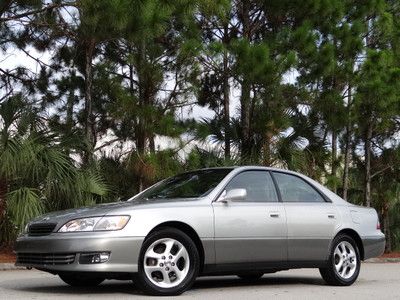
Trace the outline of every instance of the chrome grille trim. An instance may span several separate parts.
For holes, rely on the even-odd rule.
[[[74,263],[76,255],[75,253],[17,253],[17,259],[16,263],[24,265],[63,265],[70,264]]]
[[[28,235],[31,236],[43,236],[51,234],[55,228],[57,224],[55,223],[32,223],[34,224],[30,224],[28,228]]]

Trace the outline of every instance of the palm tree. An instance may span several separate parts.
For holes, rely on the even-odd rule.
[[[92,204],[106,193],[107,189],[100,176],[95,170],[84,170],[79,168],[60,146],[61,142],[59,138],[45,129],[45,125],[33,105],[23,99],[20,94],[9,98],[0,105],[0,121],[3,125],[0,134],[0,243],[9,243],[31,218],[47,211]]]

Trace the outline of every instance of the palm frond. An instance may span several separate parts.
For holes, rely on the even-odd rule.
[[[12,191],[7,194],[8,204],[8,212],[12,217],[14,223],[19,230],[23,229],[25,224],[31,219],[43,213],[44,209],[43,203],[38,189],[26,187],[21,187]]]

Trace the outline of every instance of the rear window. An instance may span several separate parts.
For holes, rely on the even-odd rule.
[[[324,198],[320,194],[318,191],[304,180],[296,176],[284,173],[274,172],[273,175],[276,181],[281,194],[282,200],[284,202],[325,202]]]

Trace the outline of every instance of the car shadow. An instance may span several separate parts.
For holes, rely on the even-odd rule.
[[[42,282],[35,279],[20,285],[17,285],[13,282],[8,283],[3,281],[2,288],[23,292],[53,294],[76,294],[85,295],[120,294],[139,295],[144,296],[142,292],[138,289],[129,281],[107,281],[96,287],[71,287],[61,282],[57,285],[52,282],[47,286],[44,286]],[[310,285],[325,285],[324,281],[320,278],[316,277],[278,276],[265,276],[257,280],[244,280],[234,276],[202,277],[196,280],[191,290],[203,290],[219,288],[232,287],[271,286],[282,285],[297,285],[301,284]]]
[[[218,277],[213,277],[199,278],[195,283],[191,289],[207,289],[229,287],[236,287],[259,286],[288,285],[306,284],[307,285],[326,285],[322,278],[314,277],[275,276],[274,276],[265,276],[259,279],[255,280],[247,280],[241,279],[237,277],[232,276]]]
[[[91,295],[114,294],[144,295],[139,289],[138,289],[129,281],[117,281],[114,280],[110,281],[106,281],[98,286],[92,287],[73,287],[66,284],[60,281],[60,284],[49,283],[49,286],[44,286],[42,282],[35,285],[35,281],[30,284],[18,285],[18,286],[14,284],[6,286],[3,281],[2,287],[11,290],[22,292],[34,293],[43,294],[52,294],[77,295],[75,294],[84,295]]]
[[[8,287],[8,289],[11,289],[15,291],[24,292],[44,294],[58,294],[73,295],[77,294],[84,295],[119,294],[142,295],[144,294],[136,288],[133,284],[128,281],[108,282],[107,281],[99,286],[93,287],[72,287],[60,282],[59,285],[40,286],[36,286],[30,285]]]

